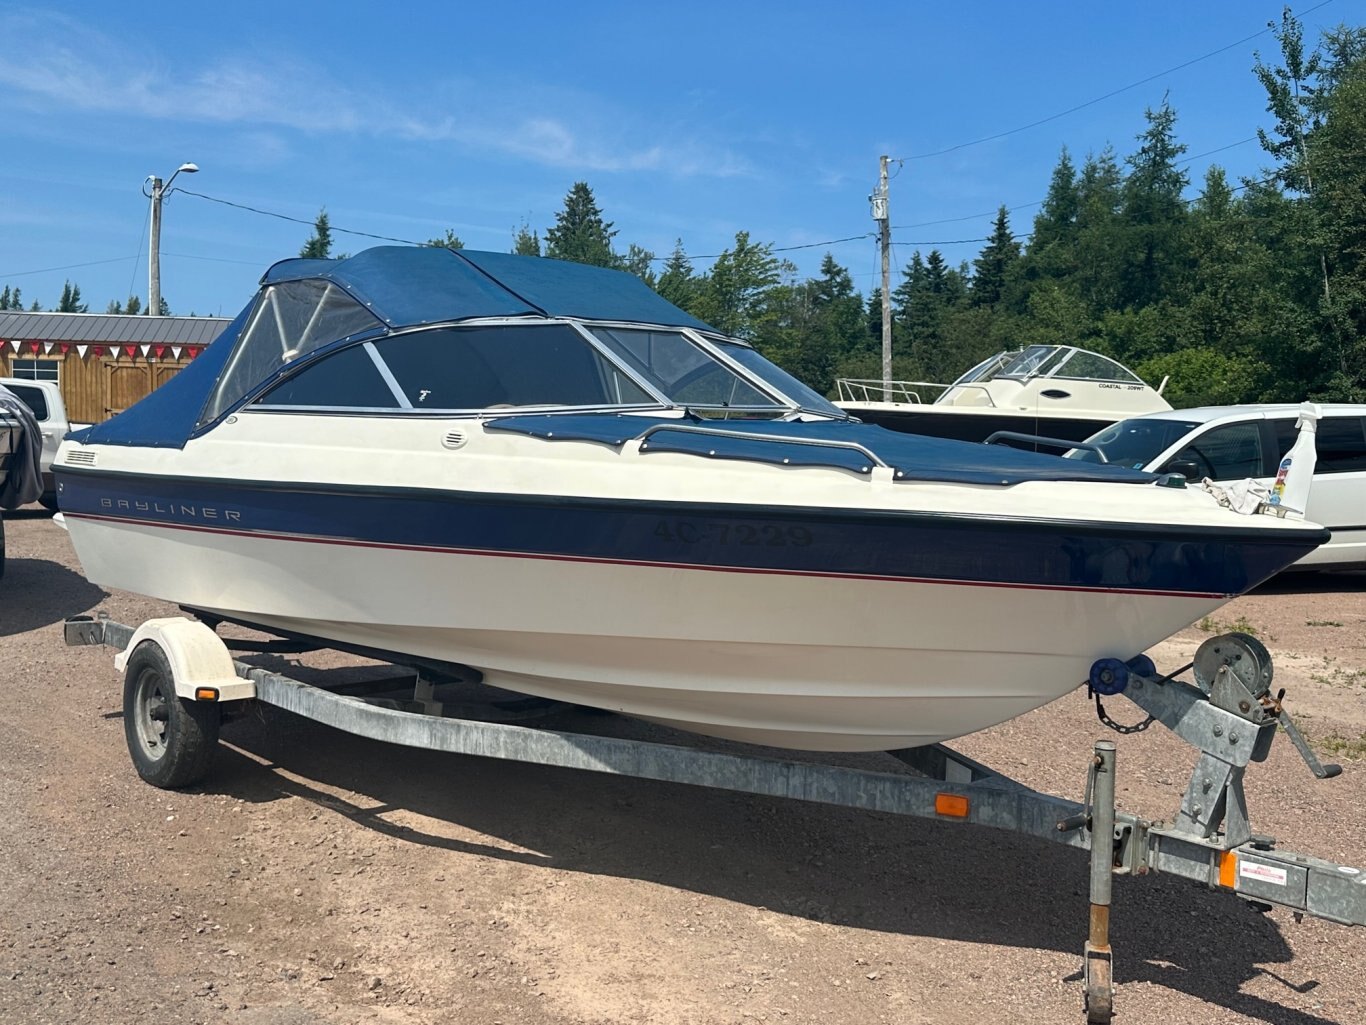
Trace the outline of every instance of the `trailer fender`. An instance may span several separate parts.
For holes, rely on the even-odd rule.
[[[180,617],[170,617],[149,620],[140,625],[133,634],[127,647],[114,656],[114,665],[119,672],[124,672],[131,653],[144,641],[152,641],[163,650],[171,666],[177,696],[189,700],[216,700],[221,702],[255,698],[255,683],[238,676],[230,653],[219,637],[203,623]],[[216,697],[205,698],[206,691],[216,691]]]

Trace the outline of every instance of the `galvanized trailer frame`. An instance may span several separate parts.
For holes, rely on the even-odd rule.
[[[1201,752],[1179,809],[1171,824],[1152,822],[1115,808],[1116,751],[1113,741],[1096,741],[1083,804],[1035,791],[942,745],[889,752],[924,777],[657,743],[443,716],[428,671],[418,668],[413,701],[400,708],[306,683],[232,659],[227,647],[205,624],[185,619],[153,620],[135,630],[102,616],[68,619],[64,632],[68,645],[105,645],[121,650],[115,664],[122,670],[136,651],[154,647],[173,678],[147,688],[148,663],[128,666],[124,720],[155,724],[170,690],[197,718],[212,723],[211,751],[221,705],[253,698],[353,734],[413,747],[701,786],[999,828],[1089,851],[1091,915],[1082,973],[1086,1016],[1090,1023],[1108,1023],[1113,1016],[1112,953],[1108,940],[1112,876],[1165,872],[1248,899],[1347,925],[1366,925],[1366,875],[1359,869],[1274,849],[1270,840],[1251,833],[1242,783],[1248,762],[1264,760],[1279,726],[1286,730],[1318,778],[1336,776],[1339,767],[1320,765],[1271,691],[1271,657],[1256,639],[1234,633],[1205,641],[1192,664],[1196,684],[1158,675],[1148,660],[1098,662],[1091,679],[1102,720],[1108,722],[1098,695],[1125,692],[1141,708]],[[147,753],[134,750],[139,733],[129,729],[130,752],[142,773]]]

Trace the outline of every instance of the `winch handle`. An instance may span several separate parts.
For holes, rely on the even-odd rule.
[[[1277,717],[1279,723],[1290,738],[1306,763],[1315,776],[1320,779],[1329,779],[1339,776],[1342,771],[1341,765],[1332,763],[1326,764],[1320,763],[1313,751],[1287,712],[1281,708]]]

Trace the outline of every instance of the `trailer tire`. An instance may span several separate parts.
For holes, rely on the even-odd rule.
[[[220,706],[215,702],[185,700],[176,695],[173,670],[163,649],[155,641],[140,642],[127,661],[124,685],[124,726],[128,749],[137,772],[147,782],[164,790],[192,786],[206,776],[216,751],[221,717]]]

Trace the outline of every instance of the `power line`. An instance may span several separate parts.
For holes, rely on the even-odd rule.
[[[16,272],[8,272],[0,273],[0,278],[8,278],[55,272],[121,262],[128,260],[136,261],[139,257],[121,257],[41,269]]]
[[[178,188],[174,191],[249,212],[315,228],[316,222],[253,207],[232,201],[195,192],[182,188]],[[328,225],[331,232],[419,246],[427,243],[408,239],[353,230]]]
[[[1021,126],[924,154],[918,154],[902,159],[921,160],[944,155],[1023,132],[1061,118],[1163,77],[1184,69],[1240,46],[1272,31],[1272,25],[1268,26],[1260,31],[1200,56],[1159,72],[1067,109]],[[1333,2],[1333,0],[1325,0],[1303,12],[1302,17],[1312,13]]]

